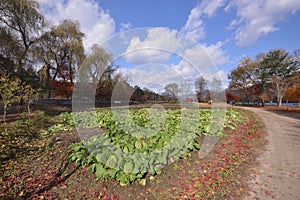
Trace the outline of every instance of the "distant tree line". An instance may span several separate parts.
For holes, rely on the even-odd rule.
[[[231,71],[228,76],[229,82],[229,88],[226,95],[244,102],[256,102],[264,106],[266,101],[270,101],[277,102],[277,106],[281,106],[283,99],[298,102],[300,101],[300,87],[299,83],[300,79],[300,51],[288,52],[283,49],[275,49],[265,53],[260,53],[254,58],[247,57],[242,59],[236,68]]]

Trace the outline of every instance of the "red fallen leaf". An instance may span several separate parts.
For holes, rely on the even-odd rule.
[[[100,192],[99,195],[101,197],[102,197],[106,194],[104,192]]]
[[[272,192],[271,192],[267,190],[265,190],[265,194],[268,195],[272,195]]]
[[[83,168],[83,172],[86,172],[89,168],[91,166],[88,165]]]
[[[119,199],[119,197],[115,195],[111,195],[112,199],[120,200]]]

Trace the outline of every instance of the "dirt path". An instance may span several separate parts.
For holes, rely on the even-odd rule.
[[[268,142],[265,152],[260,156],[258,160],[260,164],[259,168],[255,170],[256,172],[251,181],[249,182],[252,189],[249,196],[244,199],[273,199],[296,200],[300,200],[300,118],[293,116],[284,116],[280,113],[267,111],[255,108],[246,108],[258,114],[263,120],[266,126],[268,135],[266,138]]]

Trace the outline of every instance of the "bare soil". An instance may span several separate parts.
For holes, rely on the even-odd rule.
[[[4,149],[3,154],[7,156],[1,161],[0,178],[0,199],[114,199],[149,199],[242,199],[247,193],[248,189],[247,182],[255,167],[255,161],[265,143],[261,131],[260,120],[255,118],[252,112],[241,110],[244,119],[236,130],[225,130],[227,136],[218,142],[211,153],[201,160],[197,152],[192,153],[190,157],[183,159],[163,169],[163,173],[156,176],[152,182],[148,176],[146,186],[136,183],[122,188],[116,181],[97,181],[95,175],[87,170],[89,168],[82,168],[73,163],[67,161],[70,154],[70,144],[79,140],[76,130],[45,137],[39,137],[37,129],[45,127],[38,127],[45,124],[51,126],[50,117],[43,118],[36,116],[33,124],[27,124],[22,128],[13,127],[13,123],[23,119],[14,118],[7,124],[14,129],[9,136],[0,131],[0,143]],[[44,109],[46,113],[54,113],[63,111],[68,108],[51,105],[37,105]],[[167,107],[172,110],[173,104]]]
[[[262,118],[268,134],[266,138],[268,142],[266,146],[266,151],[258,157],[259,166],[256,173],[254,173],[250,182],[249,183],[252,189],[249,195],[244,199],[276,199],[295,200],[300,199],[300,120],[300,114],[296,111],[290,112],[282,110],[270,109],[266,110],[257,108],[244,108],[252,111]]]

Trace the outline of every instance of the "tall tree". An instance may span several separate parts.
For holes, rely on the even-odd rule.
[[[80,65],[84,58],[84,49],[82,40],[84,35],[80,30],[79,23],[69,20],[65,20],[60,24],[51,28],[51,30],[43,34],[39,40],[39,42],[36,46],[35,51],[36,55],[40,58],[44,65],[39,73],[42,77],[45,83],[45,87],[48,88],[48,97],[50,97],[50,93],[49,86],[50,80],[54,80],[58,79],[62,72],[62,68],[64,68],[63,70],[68,76],[64,80],[69,79],[67,80],[73,84],[76,73]]]
[[[86,83],[91,84],[98,84],[98,82],[102,80],[102,79],[105,75],[105,73],[107,73],[111,74],[114,70],[112,70],[111,64],[112,60],[112,55],[107,53],[103,48],[98,45],[94,44],[91,49],[91,53],[86,56],[79,69],[79,80],[82,84]],[[112,75],[107,75],[110,76]]]
[[[248,88],[253,85],[254,81],[255,71],[256,61],[251,59],[250,57],[245,57],[247,58],[242,59],[238,65],[237,68],[232,70],[228,76],[229,82],[229,88],[233,90],[238,90],[243,99],[249,102],[251,93],[250,95]]]
[[[276,49],[268,52],[262,59],[260,63],[260,70],[267,74],[266,75],[267,80],[269,81],[272,86],[273,91],[275,94],[277,98],[277,105],[280,106],[282,105],[282,100],[288,88],[293,85],[293,80],[292,78],[295,73],[299,71],[299,67],[296,60],[291,56],[289,54],[287,51],[280,49]]]
[[[165,89],[165,94],[170,96],[172,99],[176,99],[178,95],[179,91],[179,85],[176,83],[169,83],[171,84],[167,84],[164,89]]]
[[[0,73],[8,73],[12,74],[16,72],[16,62],[15,64],[16,59],[16,55],[13,54],[13,52],[17,52],[18,50],[17,39],[8,29],[4,27],[0,27]]]
[[[208,81],[201,76],[197,79],[196,78],[195,84],[196,94],[198,102],[204,102],[210,100],[210,93],[208,89]]]
[[[0,26],[6,30],[6,33],[10,34],[10,37],[15,39],[9,42],[14,42],[16,47],[15,51],[11,52],[14,56],[17,67],[17,72],[19,77],[23,80],[23,73],[24,69],[31,65],[32,59],[31,53],[33,45],[36,41],[40,34],[41,30],[43,30],[44,24],[44,18],[42,14],[38,10],[39,5],[37,1],[33,0],[0,0]]]
[[[293,84],[293,80],[292,75],[299,71],[299,59],[297,55],[297,50],[294,56],[290,55],[287,51],[280,49],[276,49],[265,53],[258,54],[254,60],[248,57],[242,60],[241,61],[236,69],[232,70],[228,76],[230,82],[229,87],[238,91],[249,99],[250,96],[259,98],[263,107],[265,99],[273,99],[275,95],[277,99],[278,106],[280,106],[284,95],[289,87]]]

